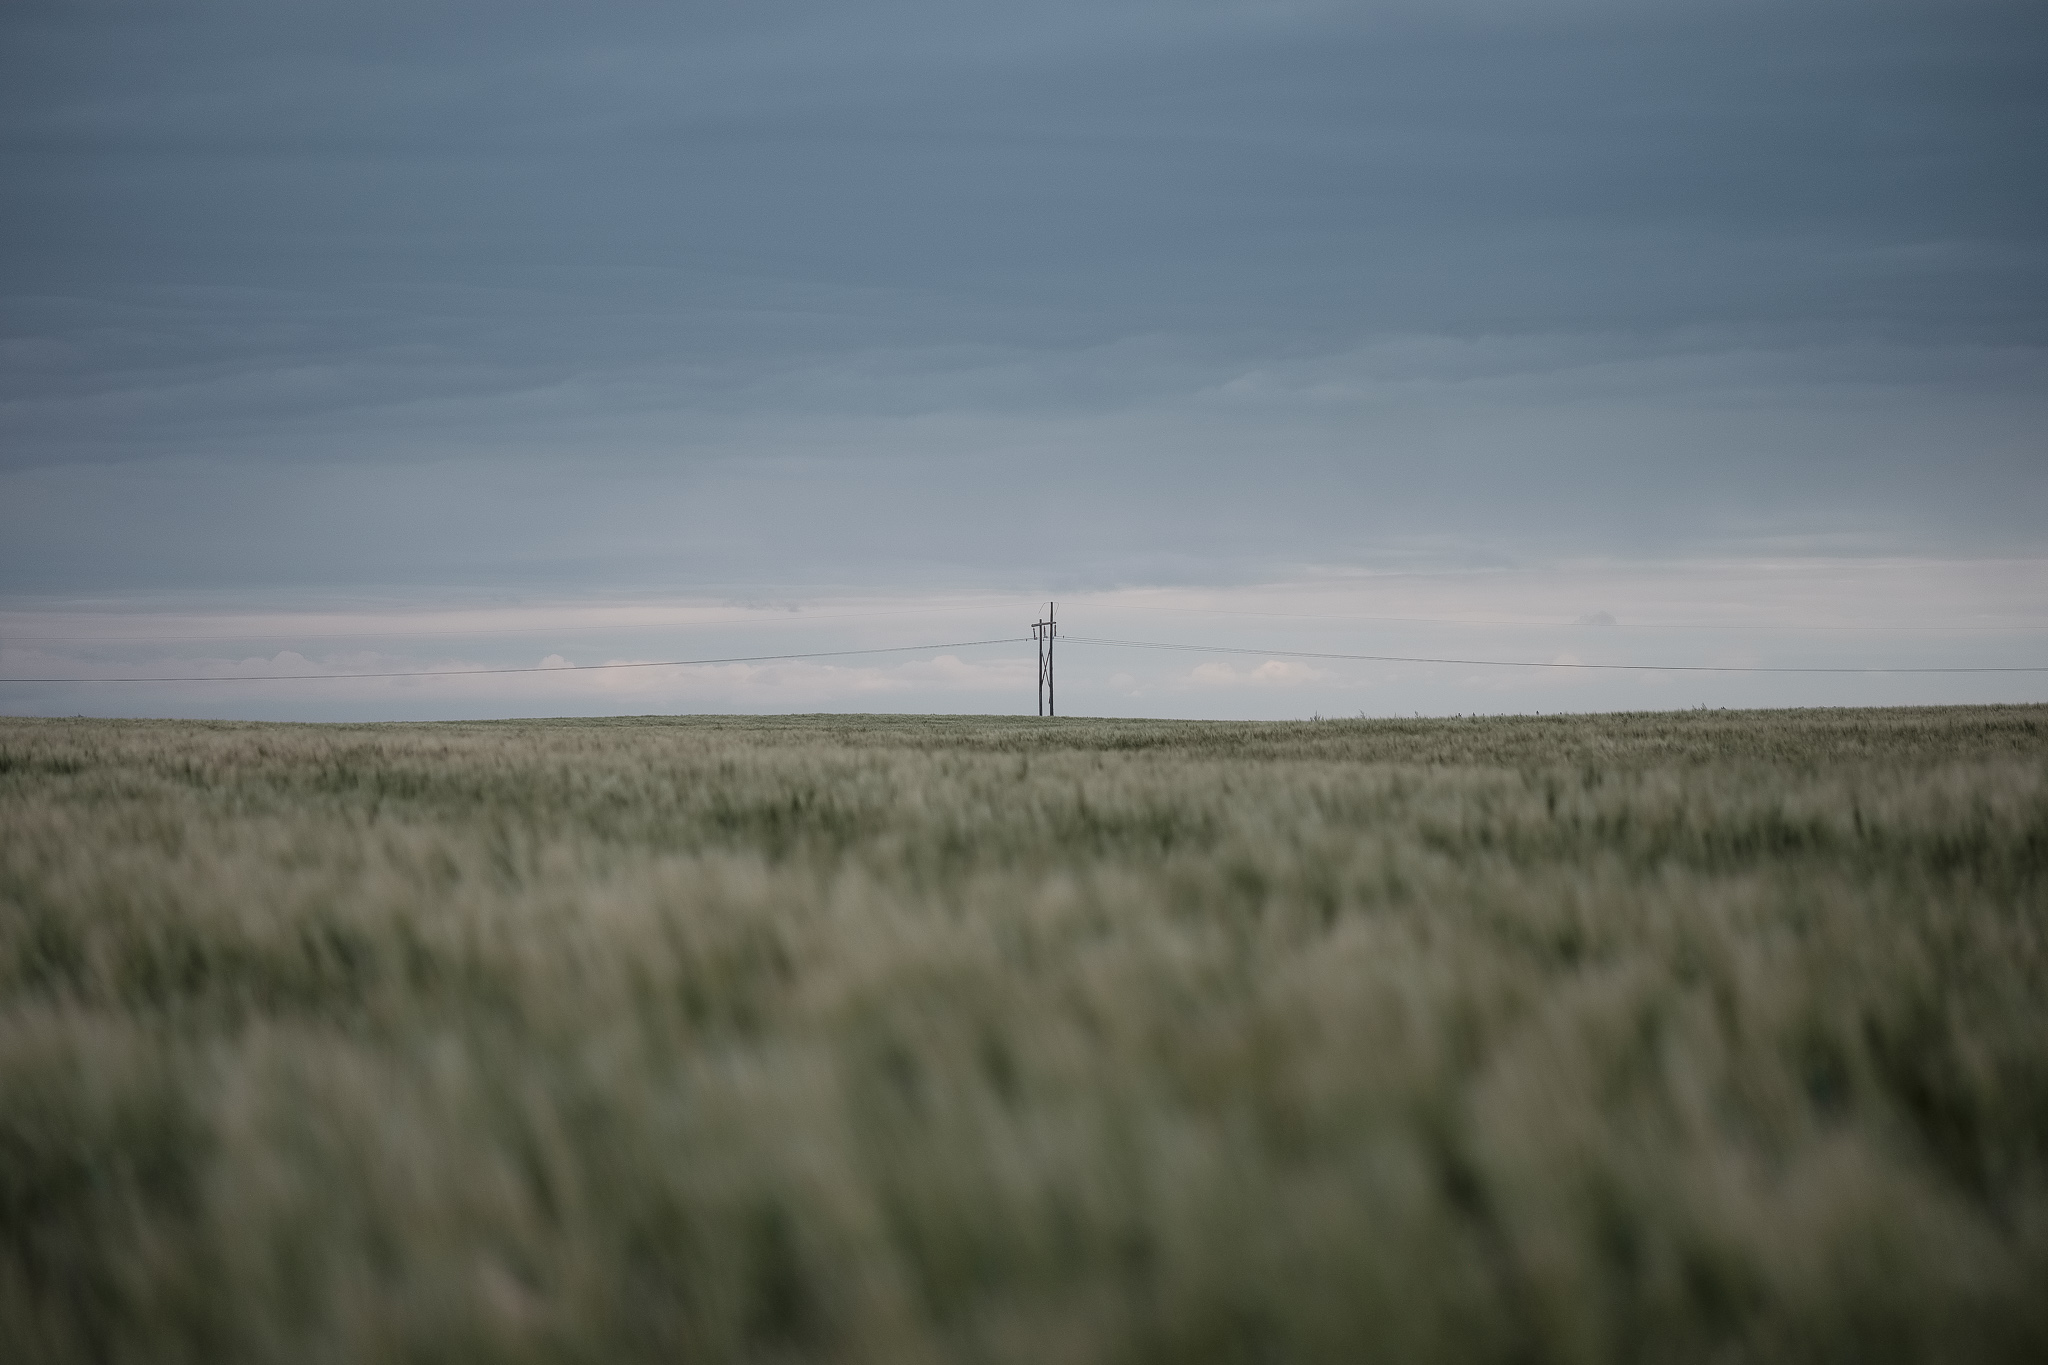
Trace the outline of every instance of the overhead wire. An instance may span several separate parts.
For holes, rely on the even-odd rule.
[[[0,678],[0,683],[88,683],[249,682],[410,678],[577,672],[774,662],[951,649],[1030,642],[1030,637],[1009,638],[903,646],[698,659],[425,670],[288,674],[212,674],[208,675]]]
[[[1152,650],[1389,663],[1621,671],[1744,673],[1868,674],[2048,673],[2048,666],[1812,667],[1729,665],[1608,664],[1556,661],[1483,660],[1441,657],[1377,655],[1123,640],[1062,634],[1058,639],[1063,643]]]
[[[0,640],[10,643],[183,643],[202,641],[388,639],[603,633],[626,635],[669,630],[792,624],[918,614],[962,614],[986,610],[972,605],[822,613],[794,611],[694,620],[569,625],[470,627],[331,632],[282,629],[180,634],[26,635],[0,631]],[[1116,603],[1101,606],[1108,613],[1131,611],[1178,614],[1220,615],[1277,620],[1326,620],[1461,627],[1485,626],[1535,630],[1775,632],[1921,635],[2035,632],[2048,630],[2048,622],[1955,622],[1914,624],[1811,625],[1807,624],[1534,619],[1425,616],[1334,612],[1294,612]]]
[[[1404,664],[1601,671],[1761,674],[1891,675],[2048,673],[2048,666],[1817,666],[1606,663],[1548,660],[1511,660],[1315,651],[1120,639],[1069,634],[1057,637],[1063,643],[1113,648],[1242,656]],[[999,638],[900,646],[693,659],[439,669],[275,674],[120,675],[0,678],[0,683],[29,684],[259,682],[450,677],[579,672],[780,662],[1030,643],[1031,637]]]
[[[611,624],[334,632],[300,632],[289,630],[257,630],[231,633],[44,636],[0,633],[0,639],[8,643],[179,643],[203,641],[443,638],[451,636],[490,636],[603,632],[625,634],[682,629],[854,619],[914,614],[965,614],[978,609],[969,607],[930,607],[843,613],[808,613],[796,611],[700,620]]]
[[[1110,612],[1133,611],[1252,617],[1279,620],[1335,620],[1466,627],[1475,626],[1562,630],[1642,630],[1764,632],[1776,631],[1920,635],[1961,632],[2000,633],[2048,630],[2048,623],[1992,622],[1902,625],[1888,624],[1848,625],[1630,621],[1585,619],[1567,621],[1552,619],[1444,617],[1324,612],[1286,612],[1119,603],[1105,609]]]

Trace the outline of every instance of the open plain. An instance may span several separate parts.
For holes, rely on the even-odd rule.
[[[909,1362],[2043,1360],[2048,1344],[2048,706],[1264,724],[876,717],[642,719],[371,726],[0,720],[0,1358],[15,1362],[827,1360]]]

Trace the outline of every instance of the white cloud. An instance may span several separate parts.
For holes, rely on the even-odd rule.
[[[1328,671],[1297,661],[1268,660],[1242,673],[1230,663],[1212,662],[1196,666],[1189,674],[1189,680],[1201,686],[1224,687],[1254,686],[1259,687],[1288,687],[1330,680],[1333,675]]]
[[[1074,638],[1060,650],[1061,713],[1228,717],[1627,709],[1678,704],[1780,705],[2039,700],[2045,674],[1875,677],[1664,673],[1286,657],[1293,650],[1422,659],[1749,666],[2038,665],[2048,628],[2048,562],[1808,557],[1713,561],[1588,561],[1483,569],[1307,570],[1292,581],[1059,592],[1059,614]],[[1034,695],[1030,641],[969,649],[932,644],[924,653],[567,671],[568,661],[640,663],[1012,638],[1045,609],[1043,595],[806,597],[801,612],[758,613],[719,598],[504,602],[362,602],[293,612],[281,600],[188,594],[129,601],[0,602],[0,676],[17,678],[206,677],[223,682],[9,686],[0,705],[18,713],[325,719],[834,711],[1031,713]],[[1274,651],[1204,658],[1083,643],[1082,636]],[[227,679],[523,667],[542,671],[488,675],[258,682]]]

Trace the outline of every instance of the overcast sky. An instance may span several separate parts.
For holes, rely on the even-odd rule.
[[[2048,6],[1987,0],[1388,0],[1382,3],[381,3],[10,3],[0,24],[0,674],[307,671],[696,657],[1010,636],[1055,596],[1079,633],[1315,650],[1540,659],[2027,665],[2048,658]],[[721,673],[668,670],[626,698],[548,677],[425,693],[357,684],[5,687],[0,710],[328,717],[717,709],[1030,709],[1029,647]],[[2044,697],[2048,675],[1734,680],[1676,698],[1648,675],[1572,679],[1076,650],[1062,656],[1076,709],[1221,716]]]

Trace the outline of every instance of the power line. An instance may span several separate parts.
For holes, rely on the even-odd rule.
[[[0,639],[8,643],[44,643],[141,642],[174,643],[223,640],[287,640],[439,638],[450,636],[486,636],[602,632],[622,634],[739,625],[799,623],[913,614],[974,614],[986,609],[971,607],[936,607],[844,613],[815,613],[793,612],[702,620],[619,624],[337,632],[300,632],[289,630],[260,630],[234,633],[50,636],[12,635],[0,630]]]
[[[1794,624],[1557,620],[1521,618],[1485,618],[1266,611],[1243,609],[1180,607],[1120,603],[1101,606],[1106,614],[1128,611],[1161,612],[1179,614],[1216,614],[1271,619],[1333,620],[1457,626],[1487,626],[1536,629],[1641,630],[1758,632],[1781,631],[1919,635],[1947,633],[2004,633],[2048,630],[2048,624],[2019,622],[1963,624],[1883,625],[1816,625]]]
[[[916,652],[1038,642],[1041,648],[1040,683],[1049,689],[1050,621],[1035,623],[1033,636],[901,646],[694,659],[593,664],[365,672],[0,678],[0,683],[31,684],[247,682],[414,678],[553,673],[774,662]],[[2045,673],[2048,666],[1946,666],[1890,667],[1698,665],[1599,663],[1408,656],[1236,647],[1064,635],[1058,638],[1078,644],[1145,650],[1388,663],[1607,671],[1869,675],[1935,674]]]
[[[553,673],[753,663],[927,651],[1029,642],[1030,637],[1010,638],[904,646],[700,659],[573,665],[505,667],[406,671],[303,674],[0,678],[0,683],[83,683],[248,682],[446,677],[509,674]]]
[[[1624,671],[1827,674],[1909,674],[2048,673],[2048,666],[1904,667],[1811,667],[1708,665],[1609,664],[1537,661],[1512,661],[1338,653],[1275,649],[1262,649],[1124,640],[1066,635],[1061,638],[1071,643],[1138,649],[1416,664]]]
[[[780,612],[769,615],[737,616],[700,620],[583,625],[390,630],[386,631],[308,632],[281,629],[196,634],[18,635],[0,631],[0,639],[8,643],[176,643],[247,640],[426,639],[453,637],[604,633],[625,634],[757,624],[788,624],[915,614],[971,614],[986,608],[948,606],[841,613]],[[1985,634],[2048,631],[2048,624],[2019,622],[1841,625],[1573,620],[1418,616],[1331,612],[1293,612],[1112,603],[1097,605],[1108,614],[1130,611],[1182,614],[1225,615],[1278,620],[1337,620],[1464,627],[1483,626],[1529,629],[1766,632],[1927,635],[1950,633]]]

